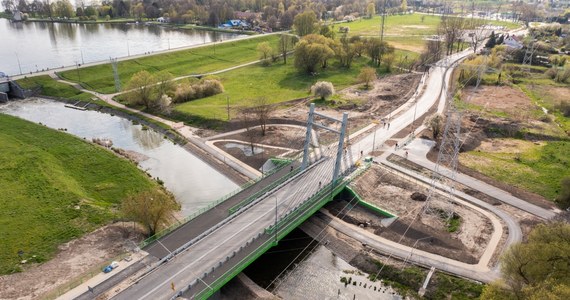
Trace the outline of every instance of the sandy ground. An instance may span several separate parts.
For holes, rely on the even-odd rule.
[[[32,265],[27,267],[24,272],[8,275],[0,276],[0,299],[41,299],[51,294],[57,297],[58,291],[62,293],[70,281],[76,280],[85,275],[90,277],[100,272],[102,267],[118,256],[135,247],[142,237],[139,231],[133,232],[132,223],[117,223],[100,228],[89,234],[59,246],[58,251],[54,258],[40,265]]]

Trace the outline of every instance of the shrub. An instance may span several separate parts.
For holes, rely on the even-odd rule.
[[[190,82],[179,84],[177,88],[174,95],[174,102],[179,103],[186,102],[191,100],[198,99],[218,94],[224,92],[224,88],[220,80],[212,77],[206,77],[201,80],[192,84]]]
[[[335,93],[334,87],[332,83],[324,81],[318,81],[318,82],[314,84],[311,88],[311,92],[316,96],[320,97],[323,101],[324,100]]]

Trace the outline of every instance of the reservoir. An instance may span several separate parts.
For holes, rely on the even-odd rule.
[[[244,35],[203,30],[181,30],[164,28],[159,26],[147,26],[142,23],[136,24],[115,24],[111,23],[99,24],[52,23],[46,22],[27,22],[11,23],[8,19],[0,19],[0,35],[1,39],[0,56],[2,60],[0,64],[0,71],[12,76],[22,73],[27,74],[49,68],[50,69],[105,60],[158,51],[178,48],[237,38]]]
[[[81,111],[63,107],[64,103],[43,99],[32,98],[25,100],[14,101],[0,105],[0,112],[15,116],[37,123],[41,123],[55,129],[66,128],[67,132],[90,141],[93,137],[110,139],[113,143],[113,147],[133,151],[143,155],[144,159],[139,163],[139,167],[151,174],[153,178],[159,178],[163,181],[166,188],[173,193],[182,206],[181,214],[187,216],[230,192],[235,190],[239,187],[225,176],[207,164],[191,153],[167,139],[160,133],[136,124],[127,119],[95,111]]]

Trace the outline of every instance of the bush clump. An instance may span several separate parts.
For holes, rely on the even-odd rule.
[[[178,85],[175,92],[174,99],[175,103],[180,103],[202,98],[218,94],[224,92],[224,87],[219,79],[211,78],[207,77],[195,83],[185,83]]]

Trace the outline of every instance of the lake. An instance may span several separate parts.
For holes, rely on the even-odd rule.
[[[111,57],[115,58],[183,47],[223,40],[233,39],[244,35],[202,30],[179,30],[141,24],[85,24],[63,23],[29,22],[12,23],[6,19],[0,19],[0,35],[1,39],[0,54],[0,72],[10,75],[40,71],[44,69],[50,69],[105,60]]]

